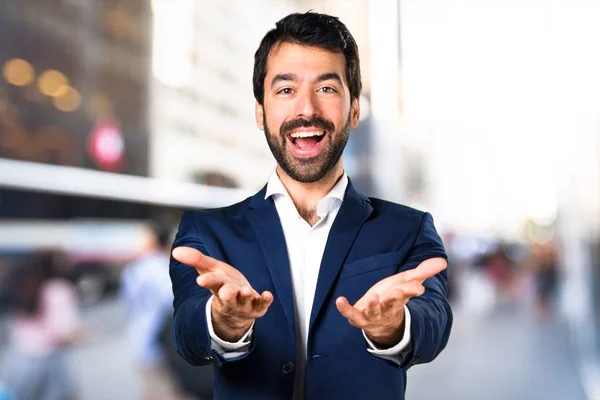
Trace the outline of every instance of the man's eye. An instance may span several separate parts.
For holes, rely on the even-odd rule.
[[[321,91],[325,93],[334,93],[337,91],[334,88],[330,87],[323,87],[319,89]]]
[[[290,88],[285,88],[281,89],[278,93],[281,94],[283,94],[287,95],[292,93],[293,90]]]

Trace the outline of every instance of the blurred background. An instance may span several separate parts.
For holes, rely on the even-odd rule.
[[[409,369],[407,399],[484,400],[600,399],[600,23],[600,3],[590,0],[457,1],[297,0],[0,0],[0,399],[211,399],[212,368],[188,368],[171,350],[169,330],[171,306],[167,253],[182,210],[230,205],[261,189],[275,164],[261,131],[255,126],[251,79],[254,53],[263,35],[288,13],[312,10],[337,15],[349,28],[359,45],[363,76],[361,125],[353,132],[344,156],[345,169],[364,193],[432,212],[450,258],[449,294],[456,317],[448,347],[433,364]]]

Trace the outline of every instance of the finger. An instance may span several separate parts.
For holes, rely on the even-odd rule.
[[[369,317],[379,317],[381,314],[382,309],[379,295],[375,293],[374,293],[369,296],[369,300],[367,308],[365,311],[366,316]]]
[[[340,313],[354,326],[358,328],[361,328],[367,325],[367,320],[365,316],[361,311],[350,305],[346,298],[342,296],[336,300],[336,305]]]
[[[436,275],[445,269],[448,265],[447,261],[443,258],[438,257],[426,260],[420,263],[416,268],[411,270],[405,271],[401,274],[403,281],[408,281],[413,280],[423,282],[427,279]]]
[[[273,296],[269,291],[264,291],[259,297],[253,300],[253,309],[256,314],[256,318],[262,317],[266,312],[270,306],[273,300]]]
[[[214,273],[205,273],[198,276],[196,280],[197,284],[202,287],[209,289],[213,294],[217,293],[219,290],[227,281],[226,277],[222,275]]]
[[[412,297],[417,297],[421,296],[425,293],[426,289],[422,284],[418,284],[420,285],[415,285],[413,295]]]
[[[373,300],[374,296],[376,296],[379,301],[379,297],[376,293],[368,291],[365,295],[358,300],[354,305],[355,308],[362,311],[366,310],[369,307]]]
[[[222,286],[219,290],[217,294],[220,299],[225,303],[228,308],[237,308],[237,297],[239,293],[240,288],[230,283],[226,283],[226,284]]]
[[[258,293],[249,285],[244,285],[240,290],[238,298],[238,304],[243,307],[249,304],[253,301],[253,299],[260,297]]]
[[[354,307],[360,310],[365,310],[367,307],[368,309],[370,295],[371,294],[367,293],[357,301],[354,305]]]
[[[425,289],[421,284],[413,284],[409,285],[405,284],[400,287],[395,288],[385,294],[381,296],[381,302],[385,308],[399,303],[403,305],[411,298],[420,296],[424,293]]]
[[[268,291],[264,291],[261,295],[261,300],[263,304],[267,304],[267,306],[271,304],[274,299],[274,297],[272,293]]]
[[[248,298],[252,298],[260,296],[250,285],[246,285],[242,287],[241,292],[241,296]]]
[[[173,257],[180,262],[187,265],[197,269],[199,273],[211,272],[220,262],[211,257],[205,255],[196,249],[189,247],[183,246],[175,248],[172,252]]]

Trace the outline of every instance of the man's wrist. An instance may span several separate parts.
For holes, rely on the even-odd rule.
[[[211,316],[214,332],[222,340],[229,342],[237,342],[245,335],[252,326],[253,320],[243,319],[233,317],[222,314],[217,311],[212,306],[211,312]]]
[[[400,327],[389,330],[382,331],[376,332],[369,332],[365,330],[365,333],[369,339],[379,348],[383,348],[384,349],[393,347],[401,341],[404,335],[405,327],[405,320],[403,319],[401,323]]]

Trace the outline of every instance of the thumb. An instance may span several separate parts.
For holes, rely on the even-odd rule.
[[[351,306],[348,301],[344,296],[341,296],[337,298],[335,303],[338,310],[339,311],[342,313],[344,313],[347,309],[351,307]]]

